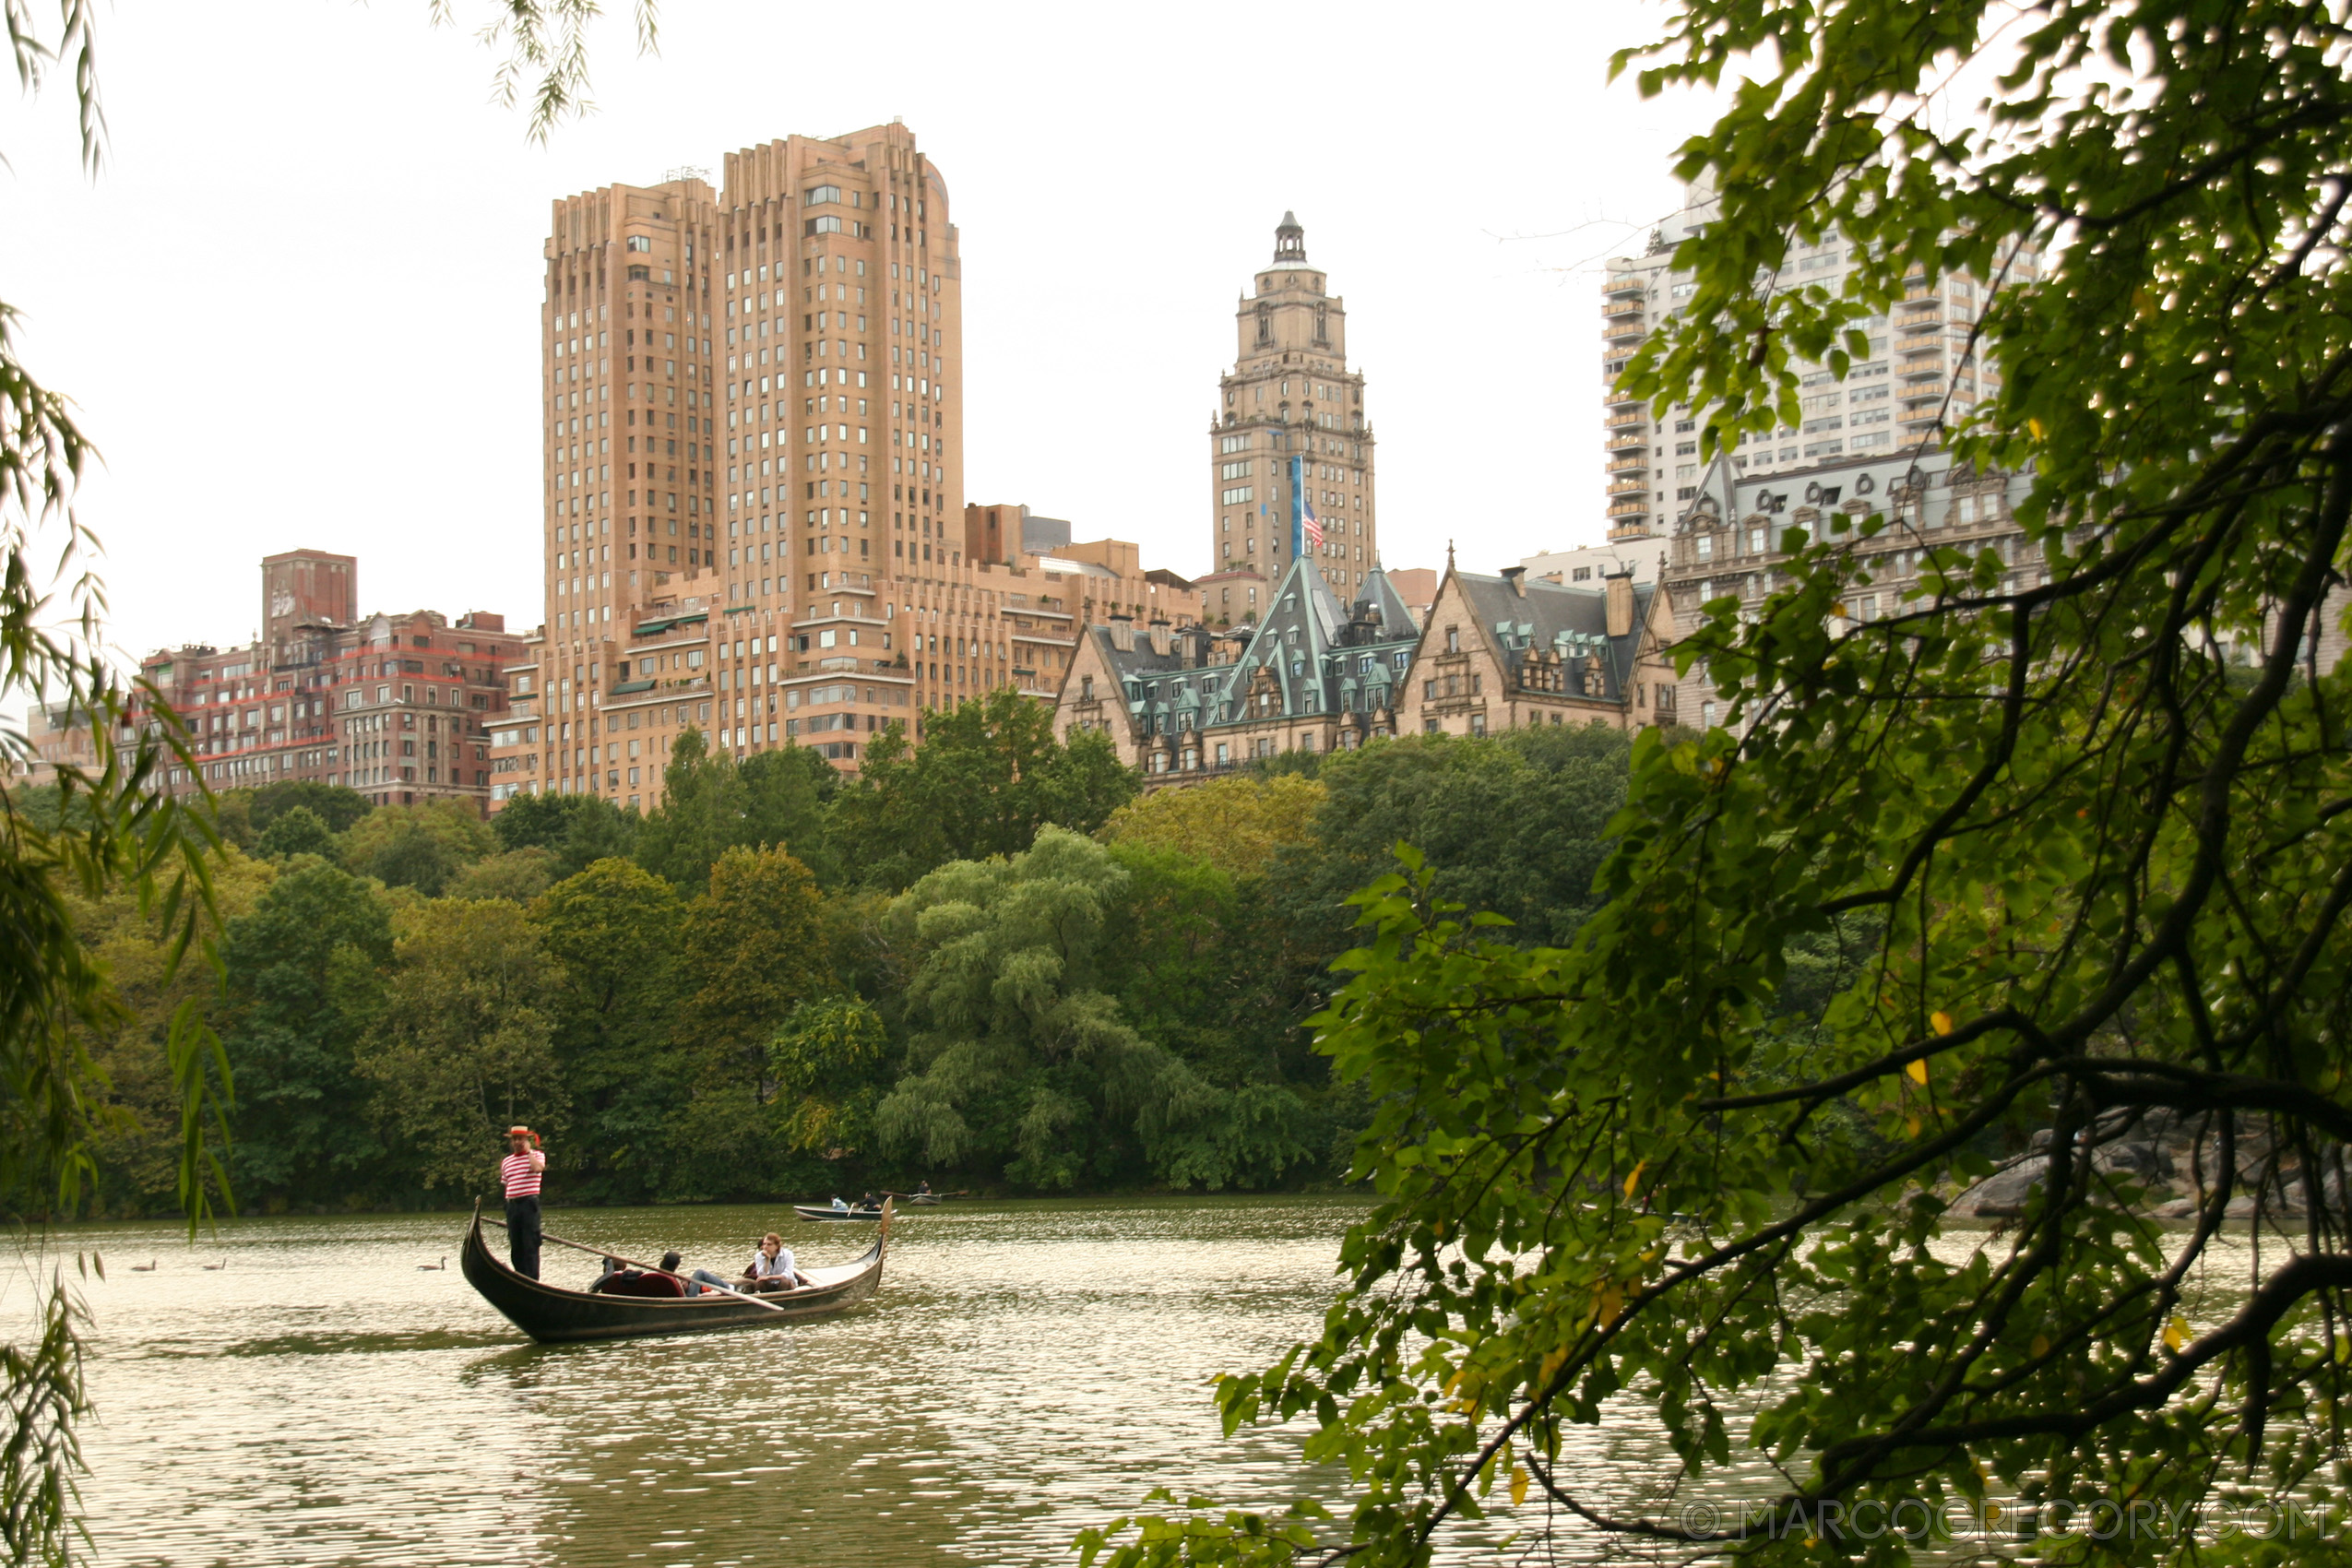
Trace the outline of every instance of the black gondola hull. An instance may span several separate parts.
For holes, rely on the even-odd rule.
[[[823,1281],[818,1287],[776,1296],[776,1308],[713,1293],[684,1299],[632,1298],[554,1287],[519,1274],[490,1250],[478,1209],[461,1244],[461,1267],[467,1280],[493,1306],[535,1341],[555,1343],[771,1327],[838,1314],[870,1299],[878,1288],[887,1240],[887,1224],[867,1253],[846,1268],[814,1271]]]

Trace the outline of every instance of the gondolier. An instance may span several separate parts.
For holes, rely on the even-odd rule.
[[[500,1164],[512,1267],[517,1273],[534,1279],[539,1278],[541,1231],[540,1195],[546,1158],[536,1134],[526,1126],[517,1125],[507,1131],[511,1152]]]

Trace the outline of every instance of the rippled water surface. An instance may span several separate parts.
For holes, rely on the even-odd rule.
[[[904,1216],[875,1301],[842,1318],[764,1330],[565,1347],[534,1347],[475,1295],[454,1266],[461,1219],[447,1215],[239,1221],[200,1256],[171,1227],[107,1227],[58,1240],[105,1248],[111,1279],[86,1288],[95,1324],[85,1502],[100,1564],[654,1564],[1063,1563],[1075,1532],[1134,1508],[1155,1484],[1265,1507],[1305,1492],[1339,1505],[1336,1477],[1302,1465],[1295,1428],[1221,1435],[1207,1384],[1217,1372],[1255,1369],[1318,1329],[1340,1233],[1364,1209],[1345,1199],[1232,1198],[945,1206]],[[555,1232],[640,1258],[670,1247],[731,1273],[762,1230],[779,1222],[806,1264],[845,1263],[871,1243],[871,1226],[806,1224],[764,1208],[552,1211]],[[1571,1429],[1562,1478],[1615,1512],[1669,1515],[1699,1500],[1770,1499],[1779,1478],[1751,1455],[1695,1492],[1673,1491],[1671,1461],[1630,1393],[1598,1426]],[[1678,1554],[1574,1527],[1549,1547],[1504,1546],[1513,1524],[1505,1510],[1448,1534],[1445,1563],[1675,1560]],[[585,1284],[594,1260],[550,1246],[547,1277]],[[2215,1249],[2221,1277],[2248,1261],[2239,1242]],[[1943,1243],[1956,1254],[1988,1239],[1961,1232]]]
[[[1361,1208],[1342,1199],[1228,1199],[948,1206],[910,1212],[895,1229],[881,1293],[851,1315],[772,1330],[566,1347],[533,1347],[475,1294],[456,1269],[458,1218],[380,1216],[240,1221],[200,1257],[170,1227],[114,1227],[65,1241],[105,1247],[110,1279],[87,1288],[96,1324],[85,1499],[101,1563],[473,1563],[520,1560],[569,1564],[877,1563],[1063,1562],[1075,1531],[1114,1516],[1162,1481],[1267,1502],[1316,1487],[1286,1433],[1221,1436],[1206,1383],[1217,1372],[1256,1366],[1318,1324],[1339,1234]],[[776,1216],[764,1208],[550,1211],[553,1231],[643,1258],[672,1247],[729,1273]],[[802,1224],[781,1212],[804,1264],[845,1262],[871,1242],[872,1227]],[[546,1277],[585,1284],[594,1260],[550,1246]]]

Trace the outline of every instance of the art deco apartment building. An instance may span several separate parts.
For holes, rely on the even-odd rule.
[[[654,805],[663,756],[689,725],[738,754],[797,740],[853,768],[867,736],[888,722],[1013,679],[1004,612],[1034,595],[982,581],[963,543],[960,256],[945,183],[906,126],[896,122],[834,138],[791,137],[728,155],[719,190],[690,170],[651,186],[612,185],[554,203],[543,311],[546,621],[530,662],[513,671],[522,705],[500,737],[500,790],[583,790]]]
[[[1254,621],[1268,608],[1259,600],[1284,578],[1293,548],[1293,462],[1324,536],[1314,567],[1342,601],[1354,600],[1378,562],[1373,434],[1364,410],[1364,377],[1347,363],[1345,300],[1327,292],[1327,276],[1307,261],[1301,225],[1288,212],[1277,229],[1274,255],[1236,306],[1237,359],[1222,378],[1208,440],[1213,522],[1205,617],[1229,623]]]
[[[1892,313],[1862,321],[1871,351],[1840,381],[1823,365],[1800,366],[1801,423],[1744,441],[1733,456],[1734,471],[1762,476],[1851,456],[1871,457],[1932,445],[1940,430],[1965,418],[1978,400],[1998,391],[2001,373],[1976,353],[1970,338],[1990,298],[1985,281],[1959,274],[1930,284],[1921,278]],[[1647,401],[1620,396],[1614,384],[1643,339],[1675,315],[1696,290],[1691,272],[1672,267],[1673,252],[1684,239],[1703,233],[1720,209],[1710,187],[1693,185],[1681,210],[1654,232],[1645,255],[1608,261],[1602,294],[1606,507],[1611,540],[1664,536],[1672,519],[1700,493],[1699,435],[1705,411],[1677,408],[1663,422],[1653,418]],[[1858,253],[1846,241],[1834,237],[1795,249],[1776,289],[1823,288],[1836,293]],[[2039,256],[2030,253],[2010,260],[2003,280],[2025,283],[2039,275]]]

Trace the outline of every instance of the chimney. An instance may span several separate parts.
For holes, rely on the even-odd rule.
[[[1155,616],[1148,624],[1147,636],[1152,653],[1164,657],[1170,653],[1170,624],[1166,619]]]
[[[1526,566],[1520,565],[1503,568],[1501,575],[1517,597],[1525,598],[1524,581],[1526,574]]]
[[[1608,635],[1614,638],[1632,634],[1633,622],[1633,574],[1630,570],[1606,576],[1606,623]]]
[[[1131,653],[1134,650],[1134,622],[1132,617],[1123,613],[1114,613],[1109,619],[1108,624],[1112,645],[1119,651]]]

